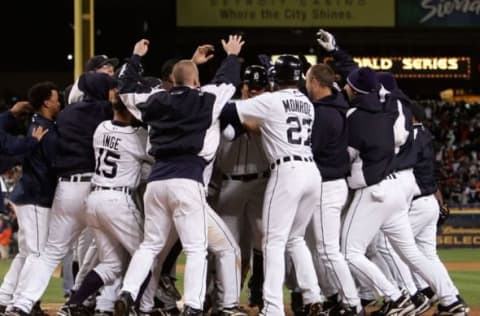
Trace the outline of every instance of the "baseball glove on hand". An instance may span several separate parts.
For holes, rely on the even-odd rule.
[[[444,204],[439,206],[441,207],[440,208],[439,213],[440,211],[439,218],[437,224],[437,226],[441,226],[448,218],[450,214],[450,209],[449,211],[448,205]]]
[[[322,46],[327,52],[332,52],[336,50],[337,50],[337,45],[335,39],[335,37],[330,33],[322,29],[320,29],[317,33],[317,41],[321,47]]]

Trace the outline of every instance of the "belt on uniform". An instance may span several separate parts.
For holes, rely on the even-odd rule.
[[[269,171],[265,171],[260,173],[255,173],[239,175],[223,175],[223,179],[228,180],[241,181],[246,182],[258,179],[263,179],[269,177],[270,173]]]
[[[93,191],[97,191],[110,190],[122,192],[129,194],[132,194],[132,190],[130,187],[122,186],[116,187],[98,186],[94,186],[92,189]]]
[[[88,175],[72,175],[70,176],[63,176],[59,178],[60,181],[65,182],[90,182],[92,178],[92,176]]]
[[[397,175],[395,173],[391,173],[387,175],[384,179],[389,180],[393,179],[397,179]]]
[[[286,156],[278,159],[270,164],[270,169],[274,169],[276,165],[280,165],[280,164],[292,161],[298,161],[313,162],[313,158],[311,157],[305,157],[294,155],[292,156]]]

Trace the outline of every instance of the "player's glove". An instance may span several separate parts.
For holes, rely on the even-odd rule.
[[[320,29],[317,33],[317,41],[321,47],[322,46],[327,52],[332,52],[338,49],[335,39],[335,38],[332,34],[322,29]]]
[[[441,207],[440,208],[439,213],[440,211],[439,218],[437,224],[437,226],[441,226],[448,218],[450,214],[450,209],[449,211],[448,205],[444,204],[439,206]]]

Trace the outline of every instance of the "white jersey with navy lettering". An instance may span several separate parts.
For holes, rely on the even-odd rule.
[[[121,125],[115,122],[109,121],[104,121],[96,129],[93,142],[96,162],[95,173],[92,182],[94,185],[111,187],[124,186],[134,189],[138,186],[140,179],[142,163],[151,160],[146,151],[147,133],[144,128]]]
[[[269,161],[273,162],[282,157],[294,155],[304,157],[312,157],[311,142],[311,131],[314,118],[314,109],[312,104],[307,97],[297,89],[284,89],[272,93],[267,92],[253,98],[236,102],[236,108],[241,121],[244,122],[251,119],[259,123],[262,136],[262,140],[266,156]]]

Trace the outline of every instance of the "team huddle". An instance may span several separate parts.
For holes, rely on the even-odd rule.
[[[0,128],[5,131],[20,112],[35,112],[24,142],[3,149],[11,154],[23,154],[23,174],[11,197],[19,222],[19,252],[0,286],[0,311],[8,316],[41,315],[40,300],[56,267],[74,251],[80,265],[71,294],[58,316],[91,315],[198,315],[245,316],[249,314],[240,306],[240,292],[245,285],[249,290],[249,304],[265,316],[285,316],[284,285],[290,290],[292,312],[296,315],[366,315],[366,306],[380,305],[370,315],[397,316],[421,315],[436,304],[436,316],[468,316],[468,309],[436,253],[436,228],[444,205],[435,181],[433,139],[423,124],[424,110],[401,91],[392,74],[358,67],[349,54],[338,47],[332,34],[320,29],[317,42],[334,59],[335,71],[327,64],[309,65],[294,55],[282,55],[271,64],[250,65],[244,69],[242,82],[239,54],[244,43],[240,35],[232,35],[221,43],[227,55],[210,83],[201,86],[197,66],[214,58],[212,45],[199,46],[191,59],[175,61],[162,81],[144,76],[142,60],[149,50],[149,40],[137,41],[131,57],[114,72],[119,60],[97,55],[70,89],[65,108],[60,110],[59,90],[52,82],[41,82],[29,89],[29,102],[18,102],[11,110],[0,115]],[[183,297],[175,288],[176,261],[182,250],[185,256]]]

